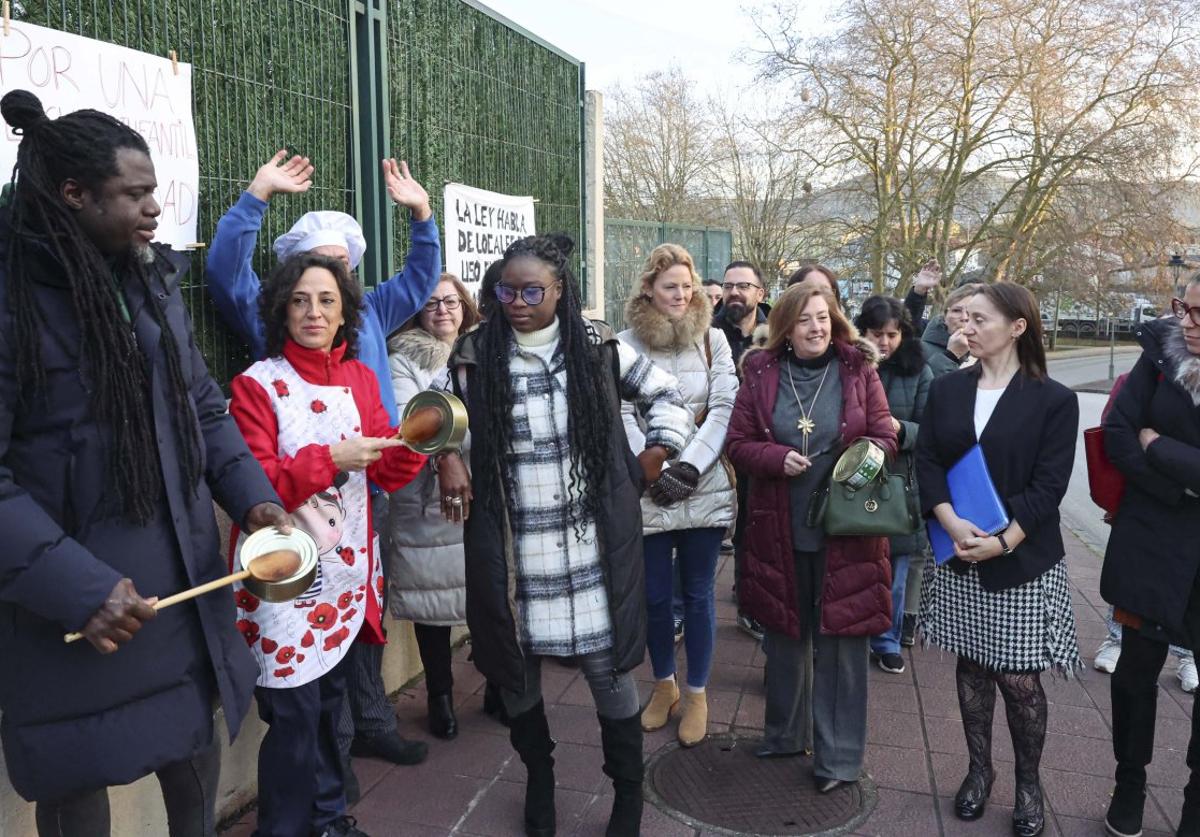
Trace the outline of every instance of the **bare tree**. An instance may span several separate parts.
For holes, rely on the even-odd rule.
[[[694,84],[677,67],[664,72],[654,72],[638,79],[631,88],[617,87],[607,95],[605,149],[605,212],[616,217],[672,223],[704,223],[709,206],[706,200],[716,153],[714,129],[705,117],[706,103],[694,90]]]
[[[1186,0],[846,0],[837,16],[838,32],[822,39],[804,39],[794,5],[780,4],[756,20],[764,42],[758,56],[764,77],[788,84],[799,93],[797,110],[822,126],[830,163],[847,173],[842,183],[854,208],[844,219],[860,246],[868,277],[881,290],[888,276],[910,276],[930,254],[947,266],[946,281],[952,284],[969,264],[982,263],[992,277],[1025,280],[1037,275],[1054,255],[1048,237],[1065,247],[1072,236],[1086,242],[1096,228],[1054,225],[1060,205],[1081,190],[1115,183],[1164,184],[1189,170],[1181,141],[1196,125],[1200,73],[1196,50],[1198,7]],[[1102,218],[1075,219],[1108,227],[1144,224],[1145,219],[1118,204]]]

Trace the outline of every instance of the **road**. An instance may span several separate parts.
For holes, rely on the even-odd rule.
[[[1082,434],[1084,429],[1098,425],[1107,396],[1102,394],[1079,392],[1078,396],[1080,408],[1080,434],[1077,439],[1076,457],[1071,481],[1061,509],[1064,522],[1089,546],[1102,553],[1108,537],[1108,526],[1102,522],[1102,512],[1090,499]],[[1105,354],[1098,356],[1070,357],[1049,361],[1049,371],[1052,378],[1072,387],[1108,378],[1109,355]],[[1115,369],[1117,374],[1129,371],[1140,354],[1135,348],[1117,351]]]

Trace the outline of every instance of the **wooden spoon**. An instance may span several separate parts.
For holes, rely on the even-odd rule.
[[[284,549],[265,553],[253,559],[246,569],[197,586],[157,601],[152,605],[156,611],[175,604],[195,598],[206,593],[251,577],[266,583],[273,583],[281,581],[293,575],[301,565],[300,555],[296,551]],[[74,642],[84,637],[80,631],[66,634],[63,640],[68,643]]]

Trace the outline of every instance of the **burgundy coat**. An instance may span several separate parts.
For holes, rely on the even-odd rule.
[[[789,487],[783,464],[790,447],[775,441],[772,418],[780,377],[781,352],[758,351],[745,359],[743,377],[726,438],[726,451],[736,468],[750,476],[742,574],[737,588],[742,609],[769,630],[799,638],[799,607],[796,594]],[[838,636],[876,635],[890,628],[892,622],[891,577],[887,537],[834,537],[826,539],[826,567],[821,596],[821,633]],[[873,364],[859,348],[835,341],[843,392],[842,437],[846,445],[865,436],[881,446],[891,459],[897,453],[897,435],[892,425],[885,393]]]

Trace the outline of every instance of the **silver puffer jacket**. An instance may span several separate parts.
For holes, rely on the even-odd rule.
[[[462,625],[466,620],[465,563],[463,525],[447,522],[441,512],[438,481],[431,463],[427,463],[410,483],[391,495],[386,548],[390,611],[397,618],[432,625]],[[447,362],[452,349],[419,327],[402,333],[389,341],[389,367],[398,408],[401,413],[410,399],[425,389],[449,389]],[[463,450],[464,461],[469,461],[469,436]]]
[[[697,490],[683,502],[667,507],[657,505],[645,495],[642,500],[644,534],[698,528],[731,527],[737,513],[732,471],[719,459],[739,385],[728,341],[721,330],[710,328],[711,302],[697,289],[684,317],[674,323],[654,308],[649,299],[639,293],[626,303],[626,321],[632,326],[618,335],[620,339],[674,377],[694,420],[704,414],[704,421],[694,432],[677,460],[693,465],[701,475]],[[625,403],[621,412],[631,448],[638,453],[644,448],[644,429],[633,405]],[[711,367],[707,358],[711,351]]]

